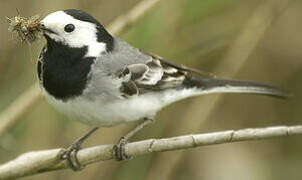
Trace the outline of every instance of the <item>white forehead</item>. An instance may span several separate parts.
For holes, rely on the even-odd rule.
[[[71,23],[79,26],[85,26],[86,28],[90,26],[94,28],[95,26],[95,24],[88,22],[83,21],[76,19],[73,17],[67,14],[63,11],[59,11],[52,13],[45,17],[41,22],[47,26],[54,28],[55,26],[59,26],[66,25]]]
[[[58,12],[54,12],[46,16],[43,20],[44,23],[48,23],[63,22],[73,21],[74,19],[73,17],[67,14],[63,11],[56,11]]]

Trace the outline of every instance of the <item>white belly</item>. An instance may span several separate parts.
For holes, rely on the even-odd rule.
[[[57,111],[67,115],[73,119],[80,121],[83,123],[95,126],[112,126],[127,122],[139,120],[146,117],[154,117],[156,113],[162,108],[167,105],[171,103],[189,96],[194,95],[193,90],[186,90],[178,91],[174,90],[170,90],[160,93],[148,93],[134,97],[131,97],[127,99],[121,99],[108,103],[104,103],[101,97],[97,97],[93,100],[89,100],[85,98],[79,97],[69,100],[65,102],[54,98],[44,91],[43,93],[49,102],[49,103],[53,105]]]

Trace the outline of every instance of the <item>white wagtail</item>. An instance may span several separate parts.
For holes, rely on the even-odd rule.
[[[188,97],[214,93],[244,93],[266,95],[274,97],[287,97],[287,93],[273,87],[250,82],[211,78],[206,78],[193,69],[171,63],[158,56],[147,54],[121,40],[110,35],[98,21],[90,15],[80,10],[69,9],[52,13],[45,17],[41,22],[47,43],[40,55],[38,61],[38,75],[41,89],[48,101],[60,112],[94,127],[90,132],[73,143],[64,154],[71,168],[75,170],[79,167],[78,161],[72,162],[70,156],[78,151],[82,142],[99,127],[116,125],[143,119],[142,123],[121,139],[114,148],[116,159],[121,160],[127,158],[124,152],[124,146],[130,137],[152,121],[159,110],[172,103]]]

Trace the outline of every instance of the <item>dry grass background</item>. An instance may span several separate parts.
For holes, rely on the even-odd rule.
[[[201,132],[209,132],[221,130],[280,125],[290,125],[301,124],[302,114],[301,108],[302,102],[300,79],[301,75],[302,39],[301,33],[302,1],[287,1],[277,0],[273,1],[249,0],[163,0],[119,37],[142,49],[158,54],[172,61],[214,73],[221,77],[262,82],[281,87],[295,93],[294,97],[285,101],[262,97],[243,95],[211,95],[188,99],[172,105],[160,112],[155,123],[138,134],[134,139],[140,139],[173,136]],[[112,179],[116,180],[163,179],[209,179],[254,179],[261,180],[301,179],[302,173],[300,169],[302,165],[301,153],[302,148],[301,137],[297,136],[271,140],[212,146],[189,150],[154,154],[136,158],[126,162],[107,161],[88,166],[84,171],[74,173],[70,170],[56,171],[23,179]],[[0,15],[3,19],[0,26],[0,110],[2,110],[20,94],[36,81],[35,66],[37,56],[44,42],[34,44],[29,47],[15,43],[8,31],[4,16],[15,16],[17,7],[24,15],[40,14],[45,15],[54,11],[69,8],[81,9],[90,13],[107,26],[116,17],[134,6],[139,0],[85,0],[46,1],[30,0],[25,1],[17,0],[4,1],[0,2]],[[86,125],[71,121],[59,114],[43,99],[33,107],[6,133],[0,137],[0,164],[24,152],[68,146],[73,140],[89,129]],[[136,124],[129,124],[111,128],[103,128],[86,142],[85,146],[115,142]],[[246,58],[239,54],[247,50],[255,40],[259,39]],[[236,44],[245,31],[248,31],[247,43]],[[255,34],[267,25],[266,29],[262,35]],[[268,15],[272,15],[270,24],[266,19]],[[252,20],[257,26],[247,26]],[[256,21],[263,21],[262,25]]]

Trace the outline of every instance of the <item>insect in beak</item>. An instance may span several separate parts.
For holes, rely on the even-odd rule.
[[[41,37],[42,33],[40,21],[40,16],[38,15],[30,17],[24,17],[20,15],[17,15],[17,16],[10,18],[7,17],[7,20],[9,24],[9,26],[8,30],[14,34],[16,34],[17,38],[22,42],[26,42],[29,44],[33,43],[35,41]]]

